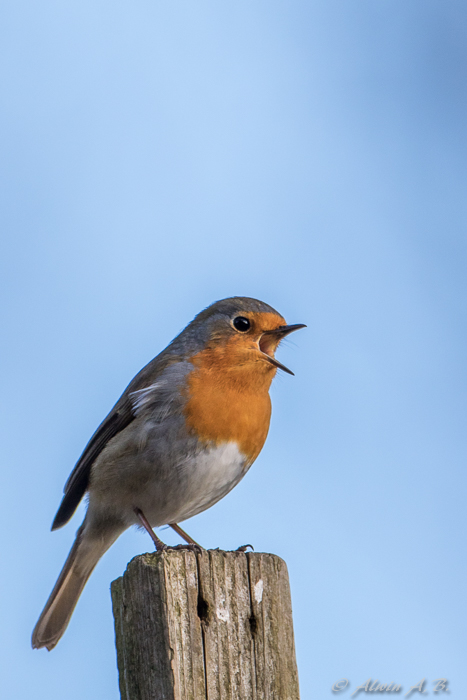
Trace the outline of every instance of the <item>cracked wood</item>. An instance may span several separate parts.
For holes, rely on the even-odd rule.
[[[112,594],[121,698],[125,700],[251,700],[299,700],[298,679],[295,657],[290,593],[286,563],[275,555],[250,552],[246,553],[210,550],[197,554],[187,551],[171,551],[138,556],[130,562],[124,576],[112,583]]]

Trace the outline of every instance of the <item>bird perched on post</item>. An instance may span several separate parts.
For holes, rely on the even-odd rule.
[[[63,568],[33,632],[31,646],[51,650],[62,636],[86,582],[99,559],[125,529],[133,525],[145,526],[159,551],[167,548],[153,532],[153,527],[169,524],[193,547],[199,546],[177,524],[212,506],[238,484],[261,451],[268,432],[271,410],[269,387],[278,368],[292,374],[273,355],[283,337],[305,325],[288,325],[279,313],[261,301],[245,297],[233,297],[216,302],[203,311],[154,359],[137,374],[90,440],[65,485],[64,496],[53,523],[52,530],[62,527],[72,516],[85,493],[89,499],[86,515]]]

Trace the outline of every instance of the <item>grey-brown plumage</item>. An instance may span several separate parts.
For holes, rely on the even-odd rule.
[[[229,492],[246,472],[251,464],[233,440],[217,444],[205,439],[200,440],[192,429],[188,429],[184,410],[189,399],[187,383],[195,368],[193,359],[204,351],[240,338],[232,320],[241,315],[252,319],[249,337],[245,334],[254,369],[267,366],[271,381],[278,363],[270,352],[261,350],[260,337],[273,332],[275,346],[282,336],[296,328],[284,326],[282,317],[268,305],[254,299],[235,297],[217,302],[200,313],[162,352],[137,374],[90,440],[65,485],[64,495],[51,529],[60,528],[71,518],[84,494],[89,494],[88,510],[66,562],[33,632],[31,646],[53,648],[64,632],[83,587],[99,559],[127,527],[140,524],[136,511],[142,511],[152,527],[180,522],[208,508]],[[255,318],[275,318],[276,330],[261,330]],[[242,384],[236,379],[235,391],[242,393]]]

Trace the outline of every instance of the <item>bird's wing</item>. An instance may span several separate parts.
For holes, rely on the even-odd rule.
[[[87,489],[92,465],[99,454],[113,437],[131,423],[134,418],[130,401],[125,401],[119,409],[115,407],[100,425],[89,441],[65,484],[63,498],[52,525],[52,530],[58,529],[69,521]]]
[[[163,362],[160,356],[145,367],[132,381],[114,407],[97,429],[86,446],[65,485],[63,498],[52,525],[52,530],[62,527],[72,516],[88,487],[91,468],[96,459],[111,439],[124,429],[136,418],[145,412],[151,412],[152,419],[160,422],[178,408],[176,399],[179,394],[176,390],[179,383],[193,367],[190,363],[181,361]]]

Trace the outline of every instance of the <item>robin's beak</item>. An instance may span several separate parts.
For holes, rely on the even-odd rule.
[[[265,331],[262,335],[259,341],[259,348],[263,355],[264,359],[274,366],[294,376],[294,373],[274,358],[274,352],[280,342],[284,337],[297,330],[298,330],[307,326],[304,324],[294,324],[290,325],[280,326],[272,330]]]

